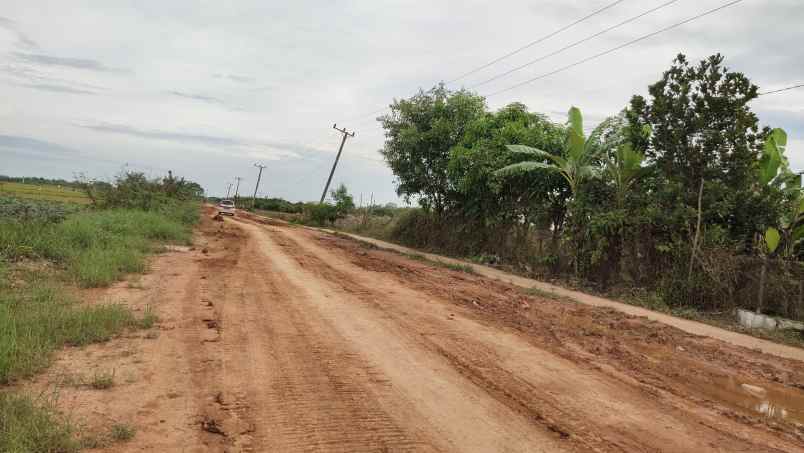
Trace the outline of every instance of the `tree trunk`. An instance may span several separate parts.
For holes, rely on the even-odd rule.
[[[763,261],[760,276],[758,296],[757,306],[756,311],[757,314],[761,314],[761,310],[763,305],[765,284],[766,282],[767,266],[768,260],[767,256],[763,257]]]
[[[699,188],[698,199],[697,218],[695,234],[692,245],[691,254],[688,267],[688,285],[691,283],[693,266],[697,251],[700,238],[700,234],[702,215],[702,199],[704,180],[702,177]]]

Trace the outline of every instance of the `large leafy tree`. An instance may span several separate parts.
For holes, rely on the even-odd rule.
[[[385,131],[386,140],[381,152],[397,179],[397,193],[406,199],[417,198],[422,206],[440,213],[444,211],[450,201],[451,187],[448,176],[449,150],[461,141],[467,126],[485,113],[485,102],[482,97],[464,90],[451,92],[442,84],[428,91],[422,91],[408,99],[397,100],[390,106],[391,112],[379,118]]]
[[[647,159],[654,164],[667,183],[666,190],[670,204],[667,208],[667,216],[677,222],[690,224],[696,216],[700,191],[704,222],[723,225],[736,237],[755,231],[754,219],[761,213],[747,211],[747,203],[751,202],[751,187],[767,130],[759,128],[757,116],[750,109],[749,102],[757,96],[757,87],[742,73],[731,71],[723,65],[724,58],[718,54],[707,58],[693,66],[684,55],[678,55],[659,81],[649,87],[649,100],[637,95],[632,98],[627,114],[631,133],[630,141],[639,149],[644,149]],[[653,131],[649,138],[640,133],[647,124]]]
[[[565,131],[562,126],[552,123],[543,115],[529,112],[524,104],[514,103],[492,113],[488,113],[474,122],[468,127],[460,144],[452,149],[449,166],[449,175],[457,195],[457,205],[466,217],[482,220],[487,224],[509,224],[522,218],[537,224],[560,223],[567,194],[566,185],[560,176],[549,171],[535,172],[505,179],[505,185],[494,172],[521,159],[505,147],[510,143],[525,144],[556,153],[560,152]]]

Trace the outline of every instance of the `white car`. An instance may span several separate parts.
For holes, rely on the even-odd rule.
[[[225,199],[218,202],[218,214],[222,215],[235,216],[235,203],[231,200]]]

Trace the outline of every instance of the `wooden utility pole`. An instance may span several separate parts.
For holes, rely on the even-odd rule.
[[[258,168],[259,168],[258,178],[255,187],[254,194],[252,200],[252,210],[254,209],[256,200],[257,193],[261,178],[261,174],[263,170],[266,166],[259,164],[255,163],[254,166]]]
[[[239,187],[240,181],[243,179],[240,177],[236,177],[235,179],[237,180],[236,189],[234,197],[235,206],[237,206],[237,202],[239,191]]]
[[[231,189],[233,185],[233,183],[228,183],[227,193],[226,198],[227,199],[229,198]]]
[[[333,124],[333,129],[337,130],[343,134],[342,140],[334,163],[328,178],[325,186],[319,203],[322,204],[324,201],[335,170],[342,152],[347,137],[354,137],[356,133],[352,132],[350,133],[344,128],[341,129],[337,128],[337,124]]]

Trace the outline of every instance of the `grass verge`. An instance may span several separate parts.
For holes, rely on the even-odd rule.
[[[70,453],[79,451],[79,443],[74,434],[74,429],[68,420],[58,415],[49,401],[43,401],[24,395],[0,392],[0,452],[16,453],[39,452],[47,452]]]

